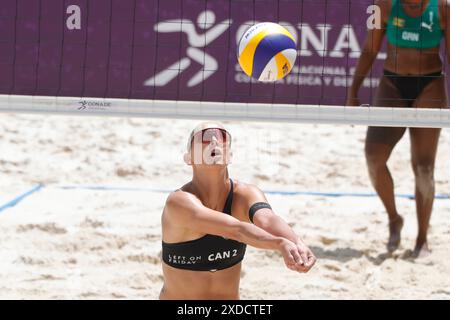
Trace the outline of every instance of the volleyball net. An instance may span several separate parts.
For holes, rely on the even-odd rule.
[[[201,119],[355,124],[393,126],[450,127],[450,111],[446,109],[396,108],[370,107],[377,90],[386,54],[386,47],[382,48],[372,68],[362,85],[359,95],[363,107],[344,107],[347,95],[367,31],[368,22],[377,11],[372,0],[133,0],[129,1],[109,0],[75,0],[70,2],[57,0],[3,0],[0,12],[0,112],[10,112]],[[236,58],[237,44],[241,36],[250,26],[263,21],[276,22],[288,29],[297,41],[298,57],[291,73],[277,83],[261,83],[248,77],[241,69]]]

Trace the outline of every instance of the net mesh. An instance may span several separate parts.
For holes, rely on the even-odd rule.
[[[344,108],[358,61],[364,51],[368,25],[377,12],[373,0],[215,0],[138,0],[128,1],[108,0],[86,1],[32,0],[4,0],[0,12],[0,110],[11,112],[38,112],[170,117],[185,118],[213,118],[250,120],[328,122],[395,125],[448,126],[448,110],[444,109],[446,102],[442,96],[435,97],[432,105],[439,110],[397,109],[407,97],[389,97],[392,101],[381,108]],[[287,28],[297,40],[298,57],[291,73],[276,83],[260,83],[244,74],[237,61],[236,46],[241,36],[250,26],[263,21],[277,22]],[[388,50],[385,39],[359,91],[360,104],[369,106],[374,104]],[[446,46],[442,44],[440,53],[444,71],[447,67]],[[434,23],[425,13],[420,24],[425,29]],[[419,70],[426,71],[426,58],[418,58]],[[433,54],[428,50],[417,50],[420,57]],[[441,26],[446,26],[446,16],[440,16]],[[403,58],[399,53],[394,62],[401,64]]]

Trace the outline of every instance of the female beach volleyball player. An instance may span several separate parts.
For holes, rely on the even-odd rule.
[[[384,71],[374,101],[374,106],[411,108],[448,108],[446,80],[442,72],[443,66],[439,53],[441,38],[445,37],[446,53],[450,47],[450,37],[448,21],[450,10],[446,0],[379,0],[375,2],[381,10],[382,27],[368,31],[363,51],[357,65],[353,81],[348,93],[347,105],[359,105],[357,94],[381,47],[383,38],[387,35],[387,57],[384,64]],[[388,252],[396,250],[400,243],[400,235],[404,220],[397,211],[394,195],[394,185],[387,163],[393,149],[407,129],[403,127],[369,127],[366,136],[365,152],[370,178],[387,211],[389,218],[389,239],[387,245]],[[418,225],[418,233],[412,257],[424,256],[430,252],[427,242],[427,232],[431,215],[435,192],[434,179],[434,168],[440,129],[424,128],[410,128],[412,166],[415,177],[415,194]]]
[[[193,170],[192,180],[179,189],[171,193],[168,198],[162,214],[162,248],[164,284],[160,294],[160,299],[239,299],[239,285],[241,269],[241,262],[244,256],[247,244],[262,249],[277,250],[282,254],[286,266],[293,271],[306,272],[314,265],[316,259],[312,252],[283,220],[273,212],[264,195],[258,188],[229,178],[227,166],[231,156],[230,146],[232,137],[221,125],[213,123],[205,123],[196,127],[190,135],[184,160]]]

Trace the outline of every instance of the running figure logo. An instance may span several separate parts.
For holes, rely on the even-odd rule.
[[[187,36],[189,46],[186,53],[187,57],[183,58],[144,82],[145,86],[164,86],[176,77],[190,66],[192,59],[204,67],[198,72],[188,81],[187,86],[192,88],[208,78],[216,72],[218,67],[218,61],[201,49],[205,47],[215,40],[229,28],[232,22],[231,19],[225,20],[214,26],[216,19],[214,12],[206,10],[199,14],[197,21],[197,26],[206,31],[204,34],[198,34],[194,24],[191,20],[183,19],[172,19],[161,22],[155,25],[154,30],[161,33],[184,32]]]
[[[429,30],[429,32],[434,32],[432,31],[433,21],[433,13],[431,10],[429,13],[430,20],[430,24],[428,24],[424,22],[421,23],[421,26]]]

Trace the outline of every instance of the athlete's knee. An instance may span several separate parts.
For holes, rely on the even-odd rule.
[[[372,147],[371,146],[370,144],[366,144],[365,149],[365,155],[366,161],[368,166],[372,168],[376,168],[381,166],[385,166],[387,162],[387,159],[385,155],[380,153],[379,151]]]
[[[432,163],[416,163],[412,165],[414,169],[416,189],[419,193],[424,201],[428,202],[428,203],[433,201],[435,189],[434,172],[434,167]]]
[[[434,180],[434,165],[433,161],[419,161],[417,162],[413,162],[413,170],[415,175],[417,179],[424,182],[428,181],[433,182]]]
[[[374,150],[366,145],[365,153],[369,177],[373,185],[377,185],[378,178],[380,170],[381,170],[386,167],[386,161],[385,157],[384,157]]]

